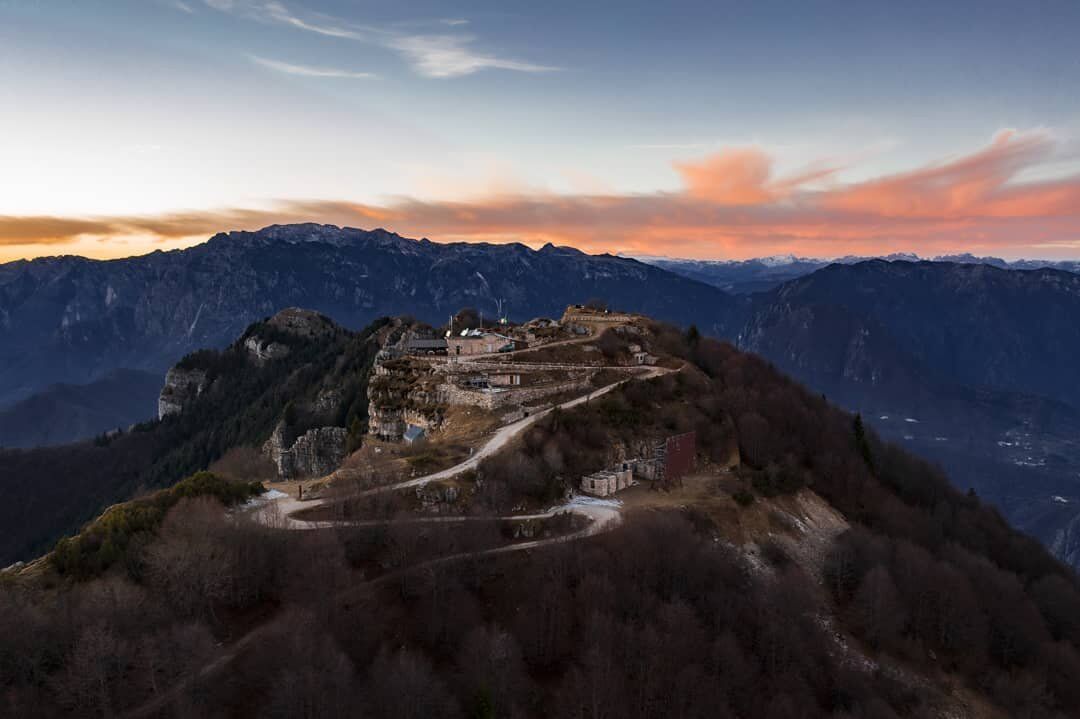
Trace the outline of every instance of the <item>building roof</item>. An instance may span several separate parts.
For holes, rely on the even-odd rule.
[[[506,340],[511,342],[511,338],[499,333],[489,330],[484,330],[476,328],[478,329],[468,329],[462,330],[458,336],[464,338],[477,338],[494,337]]]

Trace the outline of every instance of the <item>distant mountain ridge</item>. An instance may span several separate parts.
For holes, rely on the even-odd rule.
[[[887,262],[878,260],[851,265],[832,265],[803,278],[786,283],[762,300],[738,338],[740,345],[768,356],[790,356],[790,350],[771,346],[768,329],[777,323],[794,322],[784,333],[790,341],[797,324],[806,329],[806,318],[795,318],[797,308],[818,307],[829,312],[819,316],[830,322],[844,315],[870,319],[888,330],[899,356],[909,356],[937,378],[972,386],[1058,397],[1080,407],[1080,386],[1062,381],[1076,376],[1080,337],[1080,275],[1051,269],[1016,272],[981,264]],[[872,342],[876,336],[870,324],[857,328]]]
[[[783,371],[849,409],[863,412],[878,431],[943,464],[960,487],[972,487],[999,506],[1013,523],[1043,540],[1059,557],[1076,565],[1080,556],[1080,456],[1080,274],[1054,269],[1010,270],[983,263],[916,262],[875,260],[853,264],[833,264],[764,292],[745,297],[737,319],[736,345],[767,358]]]
[[[721,290],[630,259],[581,253],[577,249],[547,245],[537,251],[520,244],[445,244],[408,239],[382,229],[367,231],[323,224],[272,226],[256,232],[223,233],[189,249],[110,261],[61,256],[0,266],[0,407],[60,382],[87,384],[120,367],[161,373],[184,354],[202,347],[223,347],[249,323],[290,306],[308,307],[326,314],[346,327],[359,328],[379,316],[408,314],[435,324],[466,305],[494,316],[500,304],[514,319],[559,315],[568,303],[600,297],[619,307],[722,334],[714,322],[735,301]]]
[[[157,398],[163,377],[156,373],[121,369],[110,372],[99,380],[83,385],[60,384],[47,388],[0,411],[0,447],[27,447],[62,444],[118,429],[125,429],[133,423],[154,418]]]
[[[1036,269],[1052,269],[1080,273],[1080,261],[1026,260],[1007,261],[997,257],[979,257],[969,253],[939,256],[925,259],[911,253],[895,253],[884,256],[847,256],[832,259],[801,257],[790,254],[739,260],[704,260],[634,255],[636,259],[686,277],[710,284],[735,294],[744,294],[767,291],[784,282],[804,276],[833,264],[849,265],[874,260],[913,262],[925,261],[960,264],[983,264],[1005,269],[1031,270]]]

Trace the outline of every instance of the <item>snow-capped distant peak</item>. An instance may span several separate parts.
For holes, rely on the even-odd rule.
[[[793,264],[799,261],[799,258],[792,254],[784,254],[782,255],[776,255],[759,258],[756,260],[765,266],[774,267]]]

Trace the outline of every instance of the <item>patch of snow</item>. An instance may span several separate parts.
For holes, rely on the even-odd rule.
[[[621,500],[615,499],[610,499],[581,495],[577,495],[564,504],[554,508],[553,511],[563,508],[567,508],[575,506],[596,506],[618,508],[622,506]]]
[[[944,441],[948,441],[948,437],[943,436],[939,436],[934,438],[935,441],[939,441],[940,442]]]
[[[792,254],[785,254],[758,258],[757,261],[766,266],[771,267],[778,267],[793,264],[797,262],[797,258]]]
[[[206,303],[201,303],[198,309],[195,317],[188,330],[188,337],[192,336],[201,315],[201,313]]]
[[[919,423],[919,420],[918,420],[914,418],[907,417],[904,421],[908,423]]]
[[[1028,458],[1014,460],[1014,464],[1018,466],[1033,467],[1038,467],[1045,466],[1046,463],[1045,459],[1036,459],[1029,456]]]
[[[903,436],[904,439],[910,441],[910,440],[914,440],[916,438],[912,435],[908,434]]]
[[[1051,501],[1061,504],[1068,504],[1069,500],[1063,497],[1058,495],[1051,496]]]
[[[881,420],[889,420],[889,415],[882,415],[878,418]]]
[[[252,509],[262,506],[278,499],[287,498],[289,495],[276,489],[270,489],[262,494],[249,500],[239,507],[242,510]]]

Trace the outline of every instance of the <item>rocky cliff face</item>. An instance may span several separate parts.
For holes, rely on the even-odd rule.
[[[295,439],[291,444],[287,442],[287,428],[283,422],[278,424],[269,440],[264,444],[263,451],[277,466],[279,477],[283,480],[325,476],[338,468],[346,455],[346,445],[347,431],[340,427],[324,427],[312,429]]]
[[[445,408],[438,401],[441,379],[437,377],[428,364],[406,357],[399,357],[391,350],[385,350],[377,361],[368,385],[368,400],[369,434],[383,440],[396,441],[401,439],[408,426],[412,424],[428,429],[437,429],[442,423]]]
[[[163,419],[168,416],[180,413],[208,387],[207,373],[201,369],[184,369],[177,366],[170,369],[166,375],[165,381],[158,400],[158,418]]]
[[[256,336],[251,336],[245,340],[244,345],[246,349],[255,361],[260,363],[276,359],[282,358],[288,355],[289,349],[286,345],[270,341],[264,340]]]
[[[718,311],[733,301],[722,291],[626,258],[587,255],[574,249],[549,246],[537,251],[521,245],[444,244],[406,239],[384,230],[367,231],[308,224],[217,235],[205,244],[185,250],[105,262],[69,257],[0,264],[0,320],[4,328],[4,342],[0,344],[0,403],[15,400],[56,382],[86,383],[120,367],[161,372],[195,349],[225,347],[252,322],[288,307],[308,307],[348,328],[358,328],[378,317],[409,314],[427,322],[442,322],[448,314],[469,305],[493,315],[500,299],[515,319],[558,315],[567,304],[598,296],[619,307],[711,331]],[[282,317],[283,326],[298,320],[302,330],[318,331],[305,317]]]

